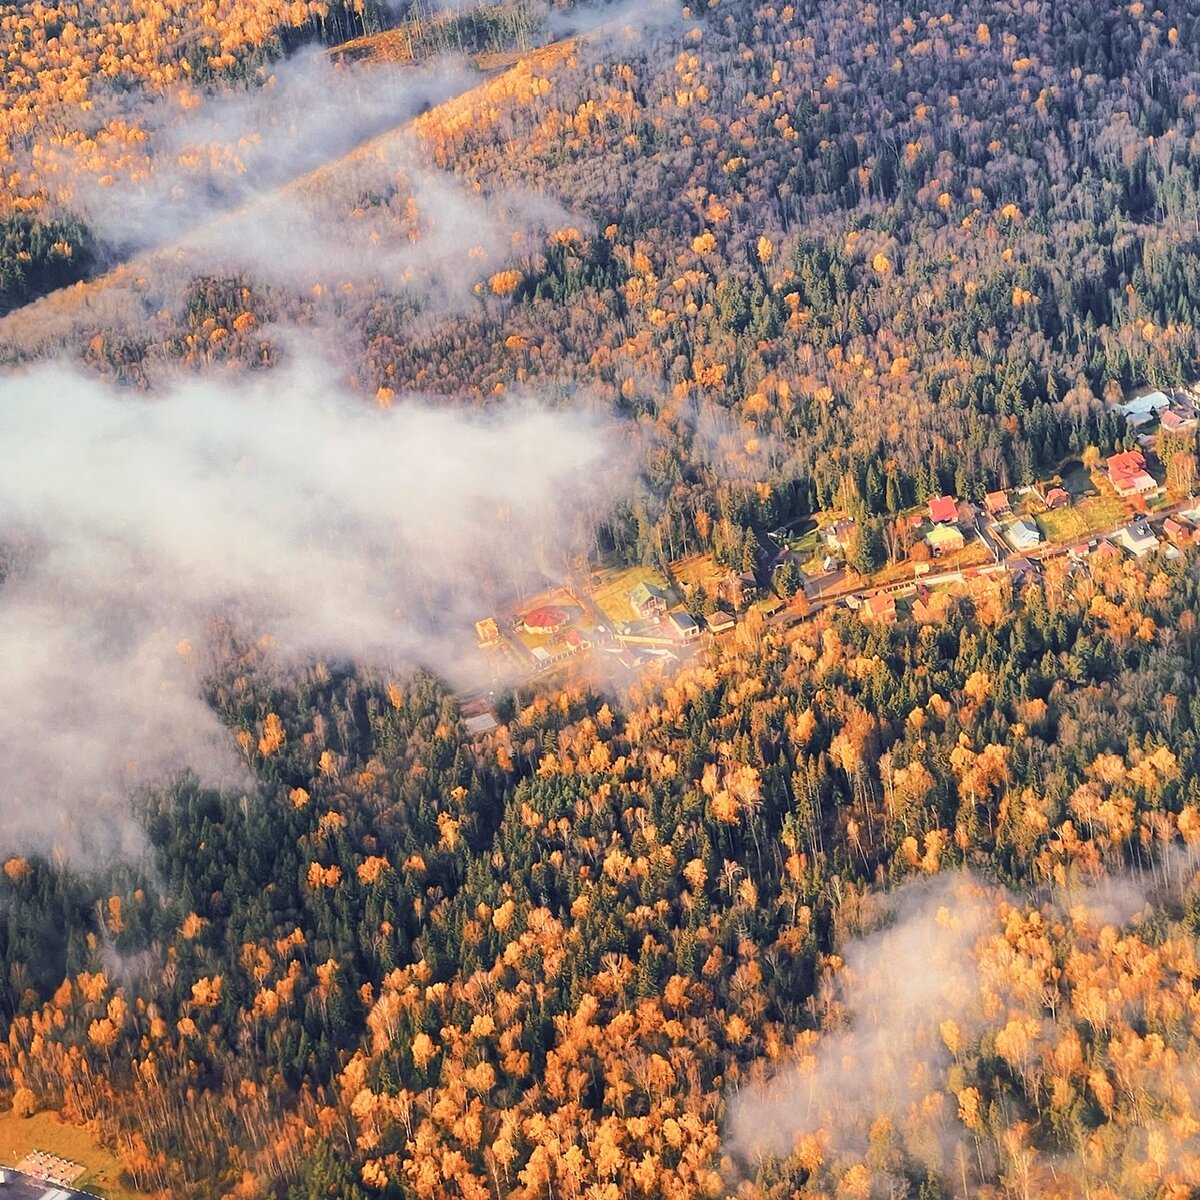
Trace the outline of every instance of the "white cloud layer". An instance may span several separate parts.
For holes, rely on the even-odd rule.
[[[127,396],[62,368],[45,368],[0,380],[0,542],[18,548],[0,597],[0,842],[43,851],[60,844],[71,853],[116,853],[134,837],[122,798],[129,786],[187,766],[209,780],[229,779],[234,768],[229,739],[200,699],[200,681],[175,647],[184,638],[201,647],[211,619],[232,616],[248,634],[270,633],[285,659],[341,658],[384,666],[416,662],[461,679],[469,675],[474,620],[492,611],[498,599],[561,575],[564,554],[582,542],[623,486],[612,431],[598,419],[517,403],[482,416],[402,402],[386,413],[342,395],[308,363],[245,383],[184,381],[157,399]]]

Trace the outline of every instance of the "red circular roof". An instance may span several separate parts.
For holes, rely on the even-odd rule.
[[[563,609],[553,606],[541,606],[523,615],[523,622],[526,627],[532,629],[557,629],[568,622],[568,615]]]

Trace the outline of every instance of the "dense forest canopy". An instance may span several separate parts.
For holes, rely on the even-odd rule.
[[[1113,389],[1188,378],[1195,355],[1191,242],[1196,238],[1195,17],[1184,7],[965,4],[937,17],[907,5],[868,6],[861,15],[802,4],[782,7],[718,6],[666,20],[660,8],[644,30],[584,42],[543,62],[532,58],[416,123],[421,152],[497,203],[532,186],[570,211],[578,225],[536,245],[483,246],[474,307],[445,316],[417,281],[396,289],[380,276],[340,285],[336,262],[300,291],[287,286],[255,315],[346,327],[358,386],[478,399],[518,386],[596,388],[632,421],[652,424],[661,439],[641,495],[612,536],[630,558],[712,547],[721,530],[771,524],[830,502],[846,485],[879,516],[935,493],[1028,482],[1089,445],[1114,449],[1126,432],[1101,406]],[[11,322],[10,356],[59,347],[85,353],[98,328],[105,334],[97,365],[136,382],[159,359],[262,361],[259,336],[184,347],[197,307],[180,301],[180,266],[148,261],[32,335]],[[322,224],[335,229],[369,215],[377,237],[419,238],[432,219],[417,182],[383,175],[368,185],[353,164],[320,176]],[[137,122],[66,135],[65,147],[87,138],[58,171],[111,176],[114,152],[144,157]],[[105,328],[105,307],[133,286],[142,294]],[[48,203],[30,173],[20,206]],[[205,314],[224,329],[239,313],[216,307]]]
[[[1196,936],[1200,932],[1197,558],[1196,554],[1047,559],[1032,579],[966,577],[937,620],[869,624],[832,605],[787,628],[754,609],[682,664],[609,680],[581,669],[497,692],[494,730],[469,728],[466,697],[430,671],[391,672],[329,654],[280,668],[269,628],[220,629],[200,674],[244,783],[220,789],[186,773],[131,798],[142,848],[91,864],[13,844],[0,854],[0,1097],[20,1115],[51,1108],[117,1146],[130,1184],[157,1197],[587,1200],[911,1196],[1185,1197],[1200,1188]],[[366,409],[414,406],[500,414],[536,396],[548,412],[603,415],[637,475],[608,512],[591,509],[585,559],[662,566],[700,552],[756,581],[766,531],[832,509],[860,522],[863,575],[895,557],[894,521],[929,498],[1022,487],[1136,444],[1114,402],[1144,383],[1171,390],[1197,377],[1200,18],[1186,2],[1076,5],[965,0],[937,13],[905,0],[630,6],[166,3],[20,4],[0,16],[0,359],[16,372],[53,358],[125,388],[129,404],[160,401],[166,382],[263,378],[320,344]],[[230,183],[292,115],[275,111],[221,132],[188,123],[225,97],[265,94],[315,44],[342,47],[311,78],[348,71],[383,89],[442,51],[477,56],[462,81],[384,128],[361,119],[337,158],[244,194]],[[128,202],[194,189],[203,227],[136,251],[105,238],[97,196]],[[939,985],[895,1003],[873,964],[918,956]],[[5,526],[0,606],[31,549]],[[1195,479],[1195,434],[1169,448]]]

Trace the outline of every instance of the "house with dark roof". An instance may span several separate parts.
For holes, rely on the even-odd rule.
[[[1140,558],[1156,549],[1160,544],[1157,537],[1145,522],[1135,522],[1112,535],[1110,541],[1126,550],[1135,557]]]
[[[718,584],[718,597],[736,612],[745,607],[748,597],[753,595],[757,590],[758,586],[755,576],[751,572],[737,573],[730,571]]]
[[[706,617],[706,622],[710,631],[715,634],[723,633],[735,627],[736,621],[733,615],[723,609],[717,608]]]
[[[689,612],[683,609],[679,609],[669,613],[667,619],[668,625],[672,634],[683,641],[690,641],[699,637],[701,632],[699,625]]]
[[[821,530],[821,539],[826,548],[832,552],[844,555],[850,552],[857,527],[855,521],[848,519],[841,519]]]
[[[1009,559],[1007,566],[1010,578],[1015,586],[1019,586],[1039,575],[1039,569],[1037,565],[1025,556]]]

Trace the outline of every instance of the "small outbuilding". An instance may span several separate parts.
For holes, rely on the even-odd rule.
[[[475,626],[479,645],[483,647],[489,647],[499,644],[501,637],[498,621],[492,616],[476,622]]]
[[[667,618],[672,634],[683,641],[690,641],[699,637],[701,630],[695,619],[685,610],[680,609],[669,613]]]

